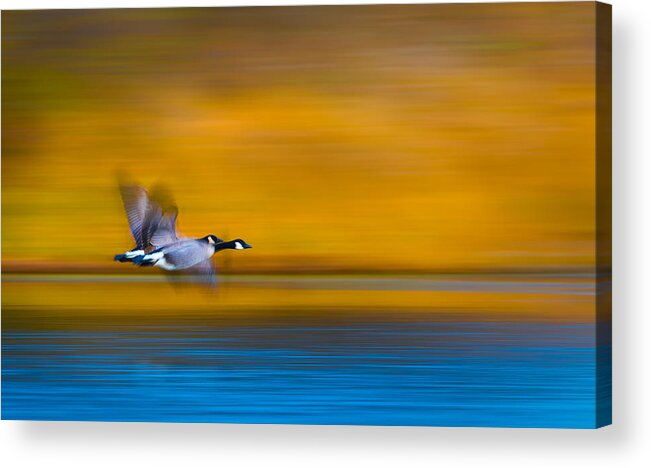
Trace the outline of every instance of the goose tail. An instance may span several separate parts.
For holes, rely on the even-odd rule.
[[[132,263],[133,263],[139,266],[154,266],[157,260],[151,259],[152,258],[147,258],[147,255],[140,255],[131,259]]]
[[[114,257],[114,261],[121,262],[121,263],[126,262],[133,262],[133,258],[144,255],[144,251],[142,250],[133,249],[122,254],[115,255]]]
[[[153,266],[157,264],[164,256],[163,252],[151,252],[153,253],[134,256],[131,260],[134,264],[141,266]]]

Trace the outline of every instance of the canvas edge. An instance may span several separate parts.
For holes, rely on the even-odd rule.
[[[595,2],[596,23],[595,100],[596,213],[596,318],[596,354],[595,429],[612,424],[612,271],[612,6],[601,2]]]

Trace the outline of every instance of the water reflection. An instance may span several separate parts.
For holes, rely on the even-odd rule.
[[[3,330],[3,418],[14,419],[229,422],[260,423],[589,427],[594,425],[595,372],[594,323],[583,320],[495,320],[496,314],[485,316],[416,311],[407,302],[387,312],[353,307],[295,307],[285,313],[264,313],[262,309],[236,313],[223,305],[211,311],[192,309],[166,316],[122,306],[122,314],[103,313],[80,307],[30,309],[15,305],[4,313],[14,317],[25,313],[27,322],[11,321]],[[71,286],[70,292],[85,287],[115,288],[117,284]],[[12,297],[12,283],[5,285]],[[292,289],[278,291],[291,296]]]

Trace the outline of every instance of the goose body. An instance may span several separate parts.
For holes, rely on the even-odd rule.
[[[182,239],[164,246],[147,254],[139,255],[133,258],[132,262],[142,266],[156,265],[165,270],[172,271],[186,269],[197,265],[208,260],[217,252],[228,248],[237,250],[241,249],[250,248],[250,246],[240,239],[227,242],[214,243],[209,237],[209,240],[201,239]]]
[[[129,226],[136,245],[130,250],[115,256],[115,261],[133,263],[140,266],[156,266],[167,271],[177,271],[182,270],[214,279],[214,268],[211,258],[216,252],[227,249],[243,250],[252,247],[240,238],[226,242],[212,234],[201,238],[186,238],[178,236],[176,230],[177,208],[171,201],[171,197],[160,190],[152,192],[151,196],[144,188],[137,185],[120,185],[120,191]]]

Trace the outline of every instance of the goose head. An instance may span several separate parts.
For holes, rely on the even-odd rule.
[[[231,249],[240,250],[252,248],[252,246],[247,243],[243,240],[238,238],[230,241],[220,243],[215,245],[215,251],[218,251],[226,249]]]
[[[231,241],[227,244],[231,244],[233,245],[226,248],[229,248],[239,250],[252,248],[253,247],[244,241],[244,240],[240,239],[236,239]]]

